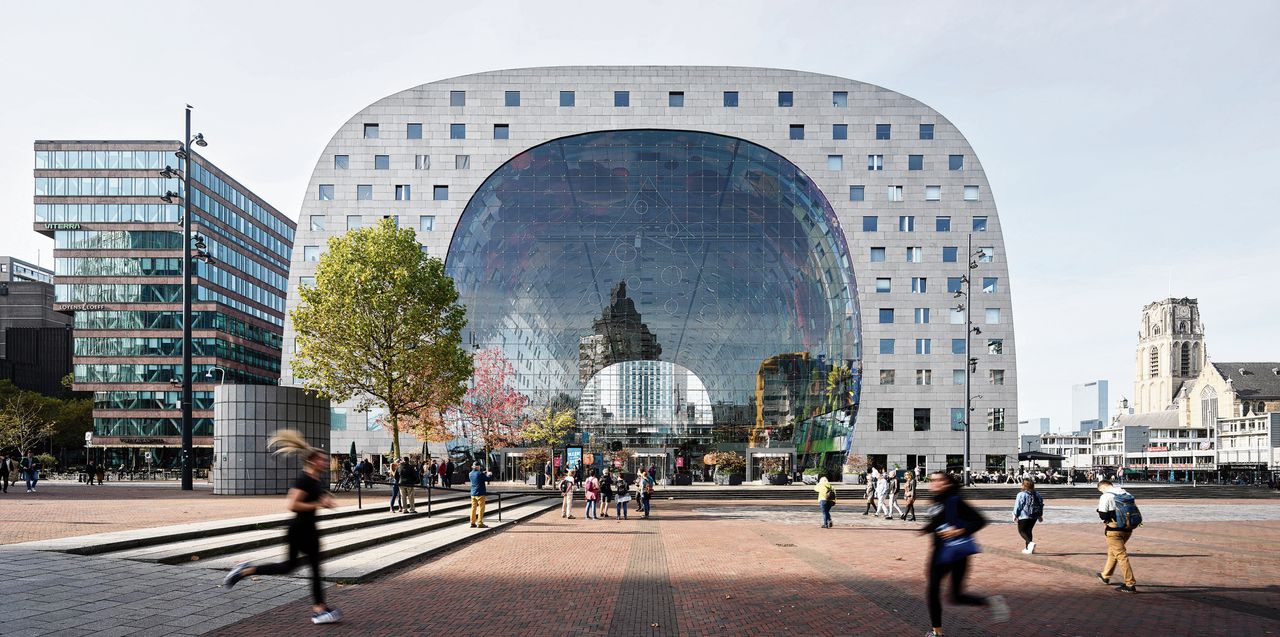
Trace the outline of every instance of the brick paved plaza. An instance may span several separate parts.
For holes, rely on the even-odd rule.
[[[329,601],[347,614],[342,625],[319,627],[307,623],[308,605],[303,579],[263,577],[229,591],[217,587],[218,572],[180,567],[144,564],[116,566],[110,578],[137,591],[93,586],[94,558],[43,553],[65,580],[42,579],[47,591],[70,598],[53,612],[0,620],[0,634],[171,634],[186,621],[191,635],[211,629],[218,635],[788,635],[923,635],[929,626],[922,596],[926,539],[913,532],[917,525],[862,517],[851,497],[836,508],[836,529],[821,530],[816,507],[789,502],[656,500],[654,520],[564,520],[554,511],[531,518],[493,536],[363,585],[330,587]],[[1130,543],[1140,594],[1122,595],[1092,579],[1105,557],[1099,525],[1088,521],[1093,500],[1052,500],[1037,531],[1038,554],[1024,556],[1014,527],[1005,522],[1004,502],[976,501],[996,523],[978,536],[986,551],[976,558],[969,580],[974,593],[1006,595],[1014,614],[1011,623],[992,626],[982,610],[945,607],[947,635],[1280,635],[1280,559],[1273,550],[1280,533],[1280,503],[1275,500],[1160,500],[1143,507],[1149,522]],[[8,496],[6,520],[0,538],[5,544],[39,534],[39,515],[51,516],[49,536],[92,530],[278,512],[281,498],[219,498],[200,492],[183,496],[170,488],[103,486],[98,494],[119,494],[121,499],[83,498],[51,489],[39,499]],[[131,607],[122,624],[111,625],[112,604]],[[146,587],[159,581],[165,600],[147,599]],[[105,618],[93,625],[76,624],[78,613]],[[19,581],[3,599],[22,599]],[[0,550],[0,559],[13,564],[15,554]]]

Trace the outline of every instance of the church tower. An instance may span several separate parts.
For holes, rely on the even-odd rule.
[[[1134,411],[1139,414],[1164,410],[1171,404],[1183,383],[1195,379],[1205,364],[1204,332],[1196,299],[1183,298],[1179,299],[1169,298],[1144,306],[1138,336],[1135,377]]]

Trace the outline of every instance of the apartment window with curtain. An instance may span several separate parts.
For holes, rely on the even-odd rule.
[[[916,369],[916,384],[922,386],[927,386],[932,385],[932,369]]]
[[[911,282],[911,292],[914,294],[923,294],[927,292],[927,277],[912,277]]]
[[[883,171],[883,155],[868,155],[868,171]]]
[[[941,185],[927,185],[925,188],[925,201],[940,201],[941,197]]]
[[[411,186],[407,184],[395,185],[395,200],[400,201],[406,201],[411,200]]]
[[[894,385],[896,380],[896,370],[889,369],[887,370],[880,370],[879,376],[880,378],[880,385]]]
[[[350,231],[358,229],[362,227],[362,215],[348,215],[346,218],[346,230]]]

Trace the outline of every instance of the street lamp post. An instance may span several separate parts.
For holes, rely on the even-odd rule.
[[[956,298],[964,297],[964,302],[957,308],[964,311],[966,328],[965,349],[966,362],[965,371],[965,402],[963,423],[964,427],[964,466],[962,472],[962,484],[966,486],[971,483],[971,425],[973,408],[972,377],[976,369],[977,359],[972,352],[972,335],[981,334],[980,328],[974,326],[972,319],[972,286],[973,272],[978,266],[979,260],[986,255],[982,250],[974,252],[972,245],[972,233],[967,236],[967,266],[968,270],[962,278],[965,288],[955,293]]]

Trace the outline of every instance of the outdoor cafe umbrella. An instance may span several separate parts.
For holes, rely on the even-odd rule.
[[[356,453],[356,445],[353,439],[350,446],[349,457],[351,462],[355,463]]]

